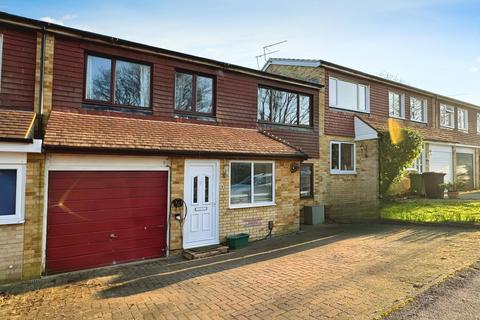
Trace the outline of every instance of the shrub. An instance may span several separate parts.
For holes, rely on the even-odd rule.
[[[391,184],[399,179],[407,168],[412,165],[414,161],[418,158],[421,152],[423,144],[423,140],[420,134],[415,130],[407,128],[399,128],[396,130],[385,131],[380,134],[379,146],[380,168],[380,193],[383,197],[391,185]]]

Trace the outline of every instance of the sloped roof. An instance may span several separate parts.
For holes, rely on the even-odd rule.
[[[246,157],[297,158],[302,159],[307,157],[304,153],[278,138],[254,129],[237,128],[211,125],[138,119],[113,116],[107,116],[59,112],[52,112],[49,119],[44,140],[44,147],[52,149],[71,149],[75,150],[96,149],[126,151],[145,151],[172,154],[209,155],[225,155]]]
[[[470,133],[466,133],[453,129],[428,127],[426,124],[416,123],[404,120],[396,119],[401,127],[414,129],[421,134],[425,141],[440,142],[451,143],[475,146],[480,146],[480,136]],[[390,118],[361,115],[356,115],[356,117],[360,119],[378,132],[388,131],[388,119]]]
[[[10,139],[15,140],[30,139],[32,134],[32,130],[35,117],[35,112],[22,111],[0,110],[0,139],[8,140]]]

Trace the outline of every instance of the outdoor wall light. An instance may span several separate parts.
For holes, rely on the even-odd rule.
[[[296,162],[292,162],[290,166],[290,169],[291,173],[294,173],[298,171],[300,167],[300,164]]]

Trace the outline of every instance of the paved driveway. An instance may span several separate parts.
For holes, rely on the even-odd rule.
[[[201,319],[220,318],[253,319],[269,318],[300,319],[306,318],[369,319],[379,316],[413,297],[457,270],[473,263],[480,258],[478,247],[480,231],[472,229],[381,225],[331,226],[309,229],[305,232],[255,243],[248,248],[218,257],[191,262],[173,258],[135,265],[124,266],[46,279],[36,283],[37,290],[30,291],[32,284],[20,285],[14,288],[15,293],[0,300],[0,319],[61,319],[66,318],[105,319]]]

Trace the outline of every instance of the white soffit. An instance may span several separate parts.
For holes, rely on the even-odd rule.
[[[42,151],[42,140],[40,139],[35,139],[34,138],[33,143],[11,142],[0,142],[0,152],[9,152],[30,153],[41,153]]]

